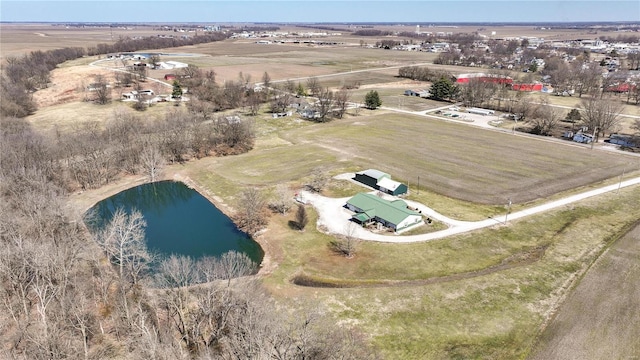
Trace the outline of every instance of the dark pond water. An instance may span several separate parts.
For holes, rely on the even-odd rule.
[[[102,201],[89,210],[87,224],[92,231],[99,229],[108,223],[116,209],[121,208],[130,214],[134,209],[142,213],[146,222],[146,241],[149,249],[162,255],[176,254],[190,256],[196,259],[205,256],[219,256],[231,250],[239,251],[247,255],[256,263],[260,265],[264,253],[260,246],[237,228],[230,219],[199,193],[180,182],[163,181],[138,186],[121,192]]]

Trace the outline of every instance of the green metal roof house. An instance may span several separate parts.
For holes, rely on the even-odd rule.
[[[365,224],[374,221],[392,229],[396,232],[400,232],[412,227],[423,223],[422,216],[418,213],[408,209],[405,201],[399,200],[388,201],[372,194],[363,193],[359,193],[348,200],[346,205],[348,209],[357,213],[352,216],[353,220],[361,224]]]
[[[364,184],[372,188],[395,196],[407,193],[408,189],[406,185],[396,181],[392,180],[390,175],[381,171],[374,169],[369,169],[355,174],[355,180]]]

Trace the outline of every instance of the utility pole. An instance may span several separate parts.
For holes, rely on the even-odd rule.
[[[593,133],[593,135],[591,145],[591,150],[593,150],[595,141],[596,141],[596,132],[598,128],[599,127],[595,127]]]
[[[625,164],[623,170],[622,174],[620,176],[619,184],[617,190],[616,189],[616,194],[617,196],[621,187],[621,183],[626,171],[626,168],[627,164]]]
[[[506,225],[508,220],[508,216],[511,210],[512,202],[510,197],[508,200],[508,206],[507,211],[505,215],[505,225]]]

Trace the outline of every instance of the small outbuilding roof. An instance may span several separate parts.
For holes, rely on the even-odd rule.
[[[390,178],[390,175],[381,171],[374,169],[370,169],[363,171],[358,173],[358,174],[367,176],[375,179],[379,181],[382,178]]]
[[[389,179],[391,178],[383,177],[377,183],[378,186],[392,191],[395,191],[402,183]]]

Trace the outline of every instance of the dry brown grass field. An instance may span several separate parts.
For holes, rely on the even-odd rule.
[[[640,226],[637,227],[615,243],[597,260],[562,306],[553,320],[541,336],[541,340],[532,353],[531,359],[637,359],[640,353],[640,285],[640,268],[637,261],[640,256]]]
[[[36,50],[47,50],[68,47],[85,47],[94,46],[99,43],[110,43],[117,40],[121,37],[148,36],[157,34],[162,32],[154,31],[152,27],[144,26],[126,29],[120,28],[99,27],[91,28],[78,28],[74,27],[68,28],[62,25],[40,24],[17,24],[1,23],[0,30],[1,57],[12,56],[18,56]]]

